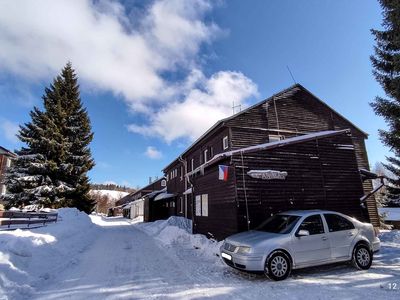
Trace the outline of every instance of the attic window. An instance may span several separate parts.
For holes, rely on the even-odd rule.
[[[281,135],[269,135],[269,142],[275,142],[285,139],[285,137]]]
[[[228,136],[225,136],[223,139],[223,150],[229,149],[227,148],[229,147],[228,140]]]

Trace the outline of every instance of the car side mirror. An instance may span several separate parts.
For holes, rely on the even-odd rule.
[[[297,237],[308,236],[310,235],[310,232],[307,230],[299,230],[296,235]]]

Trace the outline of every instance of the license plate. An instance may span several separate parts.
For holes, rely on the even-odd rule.
[[[231,255],[227,254],[222,252],[221,255],[223,258],[230,260],[232,260],[232,259]]]

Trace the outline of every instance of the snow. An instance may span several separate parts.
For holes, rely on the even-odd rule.
[[[191,221],[180,217],[173,217],[169,219],[150,223],[140,223],[141,219],[129,220],[118,217],[89,216],[74,209],[59,209],[60,221],[38,229],[0,232],[0,299],[194,299],[212,298],[217,299],[318,299],[399,299],[400,291],[389,290],[389,284],[394,283],[400,284],[400,231],[385,231],[381,234],[382,250],[376,255],[372,268],[367,271],[359,271],[346,264],[326,266],[294,271],[290,278],[281,282],[274,282],[261,275],[244,273],[225,266],[217,255],[221,242],[210,240],[204,236],[191,234]]]
[[[384,214],[384,217],[385,221],[400,221],[400,207],[380,207],[379,209],[378,207],[379,213],[380,214]]]
[[[128,192],[117,191],[113,190],[92,190],[91,189],[90,194],[96,194],[102,196],[107,196],[112,200],[118,200],[125,196],[129,194]]]

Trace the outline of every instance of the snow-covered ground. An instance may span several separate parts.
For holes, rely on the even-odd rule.
[[[142,223],[137,220],[126,220],[119,217],[108,218],[92,215],[90,217],[73,209],[60,209],[59,214],[61,219],[58,223],[27,231],[18,230],[0,233],[0,299],[200,299],[204,298],[227,299],[327,299],[400,299],[400,231],[387,231],[382,234],[382,251],[376,255],[372,268],[367,271],[359,271],[348,265],[335,265],[295,271],[289,279],[281,282],[273,282],[263,276],[239,272],[224,265],[216,254],[220,243],[208,240],[204,236],[188,234],[189,223],[180,217],[152,223]],[[389,290],[389,284],[399,290]]]

